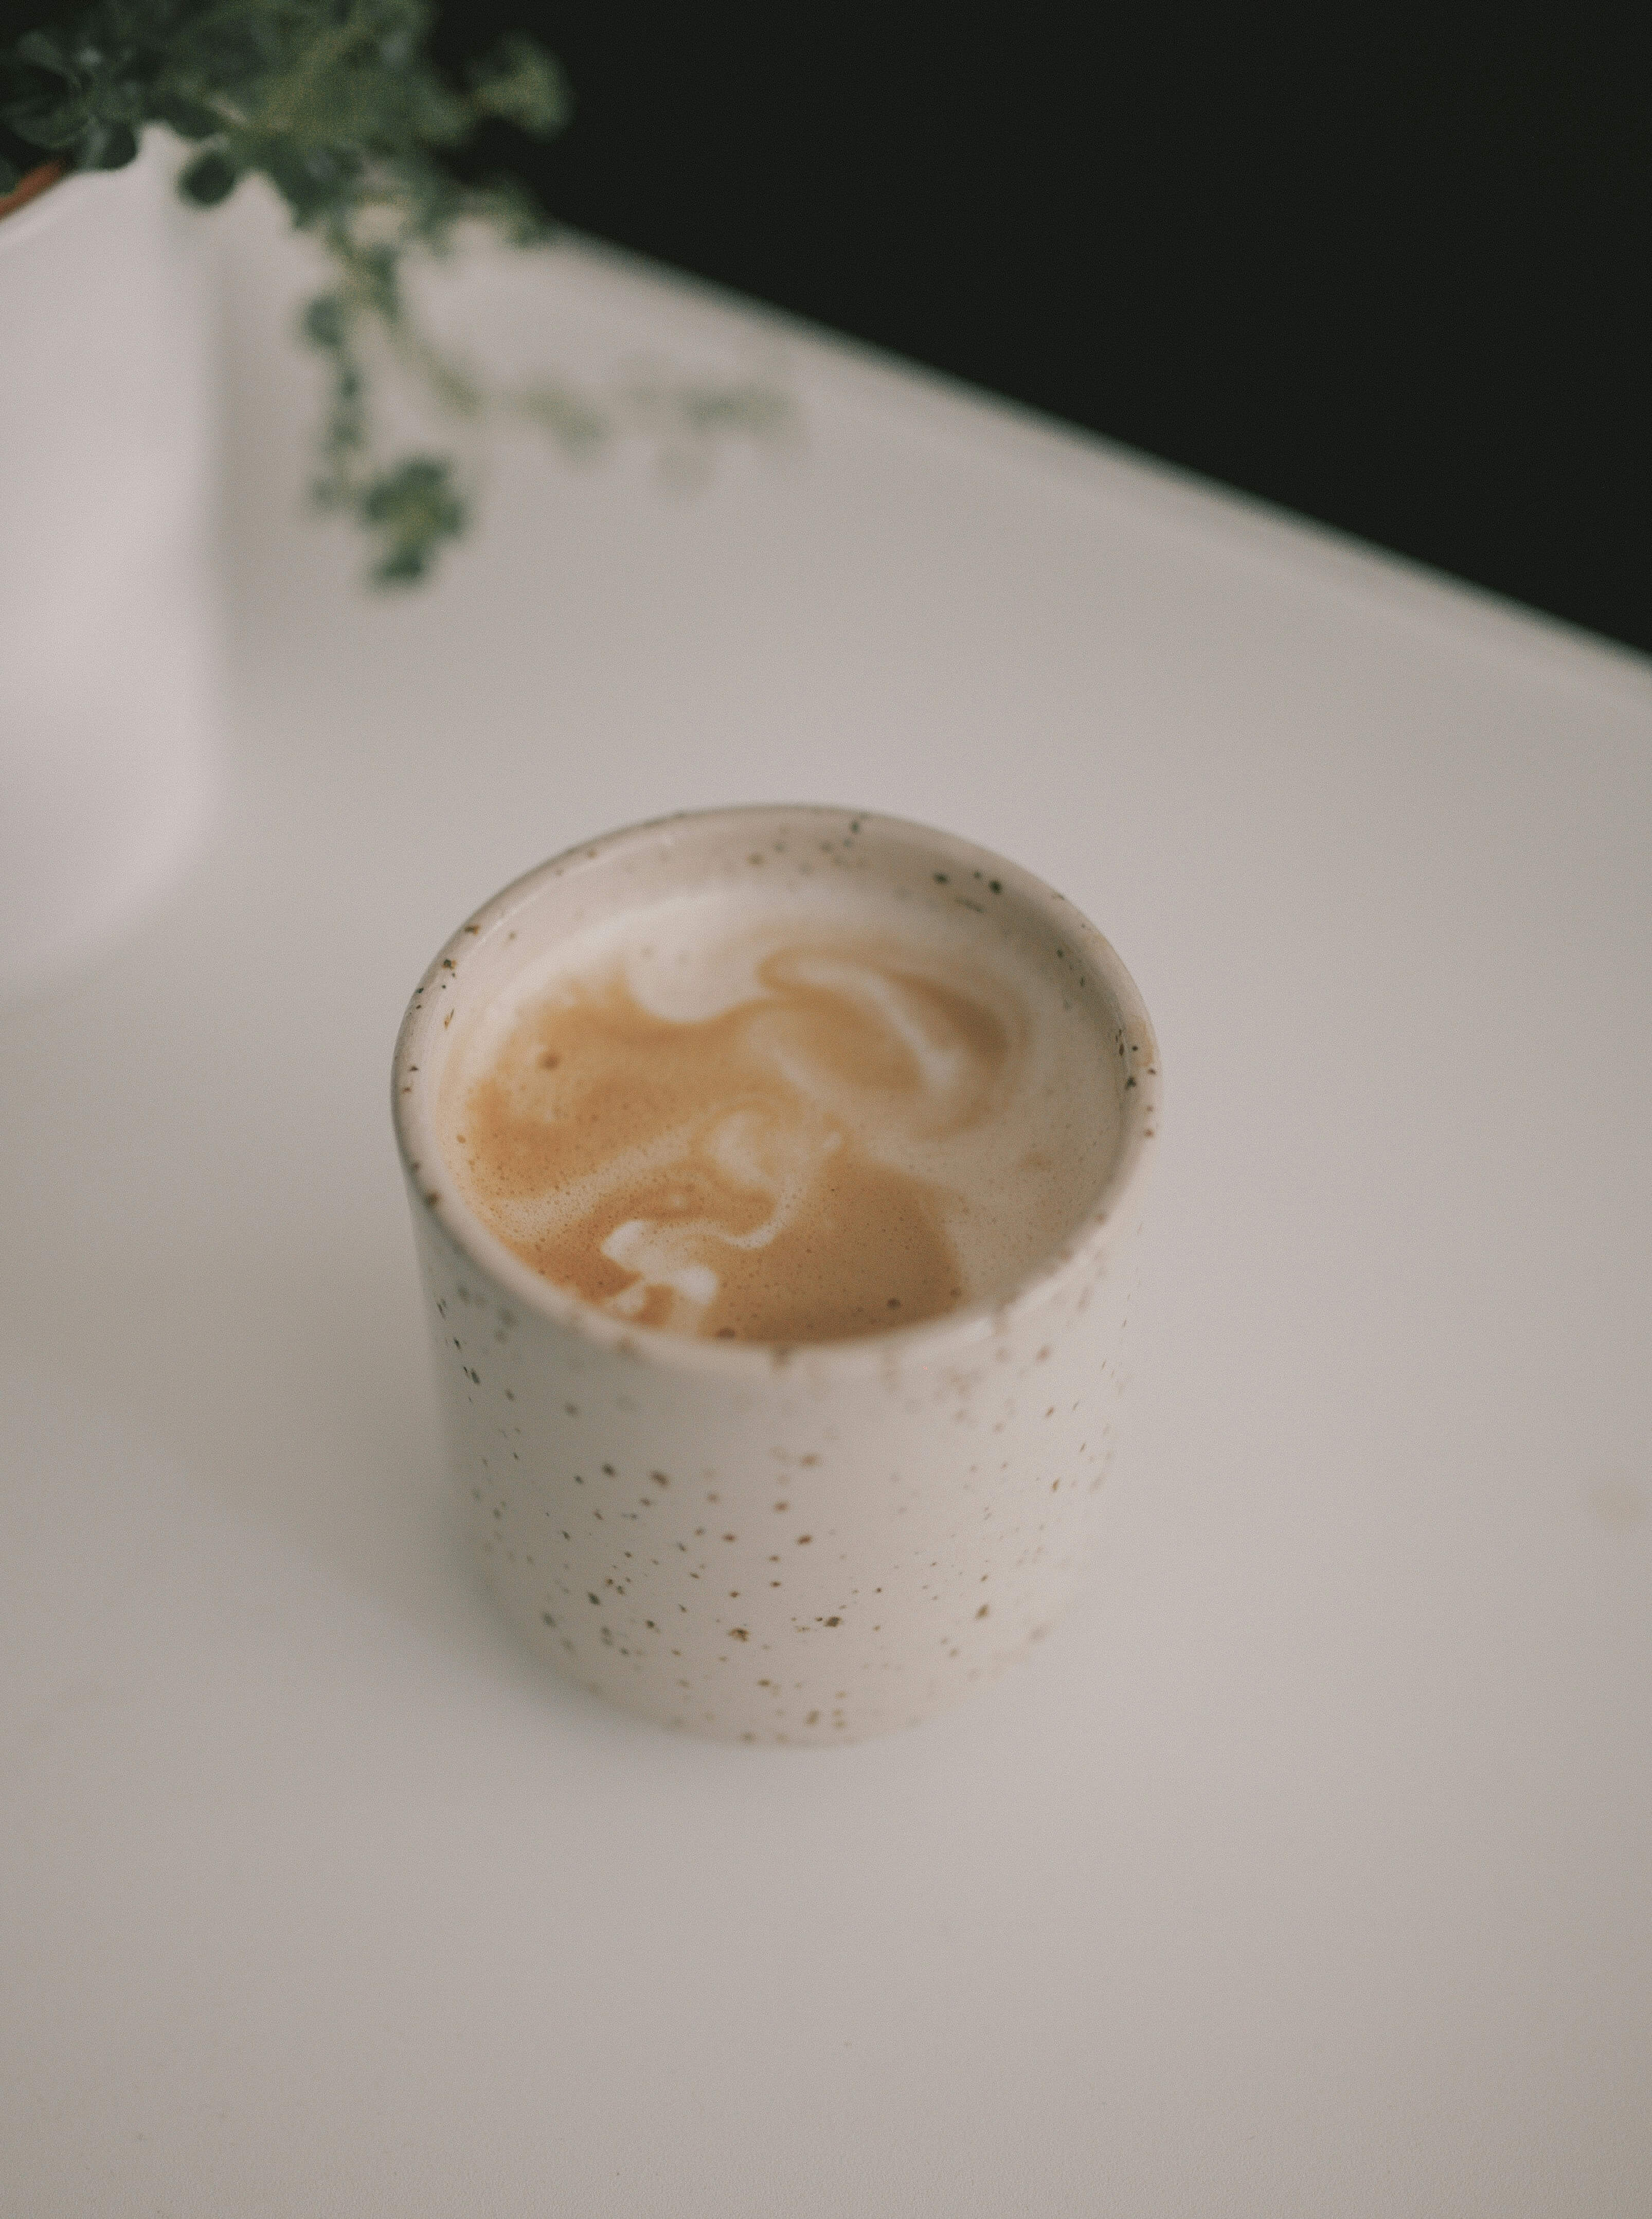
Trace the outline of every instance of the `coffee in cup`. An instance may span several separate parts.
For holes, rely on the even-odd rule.
[[[441,1100],[442,1149],[468,1203],[509,1248],[544,1277],[620,1319],[676,1332],[777,1344],[829,1341],[912,1325],[1011,1288],[1074,1228],[1100,1189],[1118,1145],[1114,1045],[1100,1010],[1074,1000],[1059,967],[997,928],[991,880],[979,904],[915,909],[854,873],[767,892],[777,873],[751,868],[754,885],[680,894],[556,943],[475,1016],[451,1052]]]

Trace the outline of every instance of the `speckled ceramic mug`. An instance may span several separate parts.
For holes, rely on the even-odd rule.
[[[1157,1124],[1158,1054],[1141,998],[1106,940],[1058,894],[1014,864],[943,833],[872,814],[798,805],[709,811],[628,829],[568,852],[501,892],[454,935],[413,994],[394,1053],[394,1103],[453,1464],[487,1582],[535,1649],[589,1690],[692,1733],[761,1743],[844,1743],[922,1719],[993,1677],[1038,1640],[1073,1594],[1090,1551],[1113,1437],[1144,1177]],[[526,959],[597,921],[682,892],[734,884],[761,857],[769,884],[827,869],[872,874],[880,891],[981,929],[1014,930],[1110,1039],[1119,1140],[1105,1183],[1072,1234],[1009,1291],[906,1328],[795,1347],[696,1339],[630,1324],[549,1283],[505,1246],[463,1200],[438,1147],[436,1109],[453,1022],[503,991]]]

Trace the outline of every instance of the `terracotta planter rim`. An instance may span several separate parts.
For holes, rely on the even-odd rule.
[[[28,172],[13,193],[0,198],[0,252],[12,239],[29,234],[53,219],[53,212],[65,205],[76,196],[61,190],[79,175],[60,161],[53,160],[40,164]]]

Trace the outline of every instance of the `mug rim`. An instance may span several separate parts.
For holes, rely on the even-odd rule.
[[[392,1062],[392,1118],[413,1209],[431,1212],[457,1250],[514,1302],[605,1350],[670,1370],[748,1383],[799,1362],[840,1372],[885,1370],[911,1357],[928,1360],[976,1353],[1007,1316],[1039,1308],[1110,1245],[1127,1201],[1140,1196],[1158,1128],[1162,1085],[1157,1037],[1139,990],[1115,951],[1097,928],[1049,883],[1007,857],[919,820],[830,804],[761,802],[668,812],[580,841],[513,879],[459,924],[428,965],[403,1013]],[[1115,1004],[1124,1025],[1131,1085],[1121,1092],[1119,1142],[1107,1176],[1089,1209],[1061,1241],[1007,1287],[937,1316],[843,1339],[792,1343],[708,1339],[619,1319],[541,1275],[491,1230],[464,1198],[441,1153],[430,1097],[434,1081],[421,1066],[424,1045],[442,1026],[441,1000],[468,957],[474,956],[530,904],[545,880],[587,870],[618,850],[650,842],[674,828],[757,819],[842,823],[914,835],[960,870],[988,872],[1079,947]]]

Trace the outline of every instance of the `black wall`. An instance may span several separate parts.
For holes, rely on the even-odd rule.
[[[1508,0],[1480,11],[1337,3],[1289,23],[1254,6],[934,9],[902,1],[818,8],[449,0],[439,42],[453,59],[520,22],[562,55],[579,102],[574,126],[544,150],[495,132],[473,165],[515,168],[567,221],[1109,435],[1605,633],[1652,650],[1652,354],[1645,333],[1652,247],[1652,12]]]

